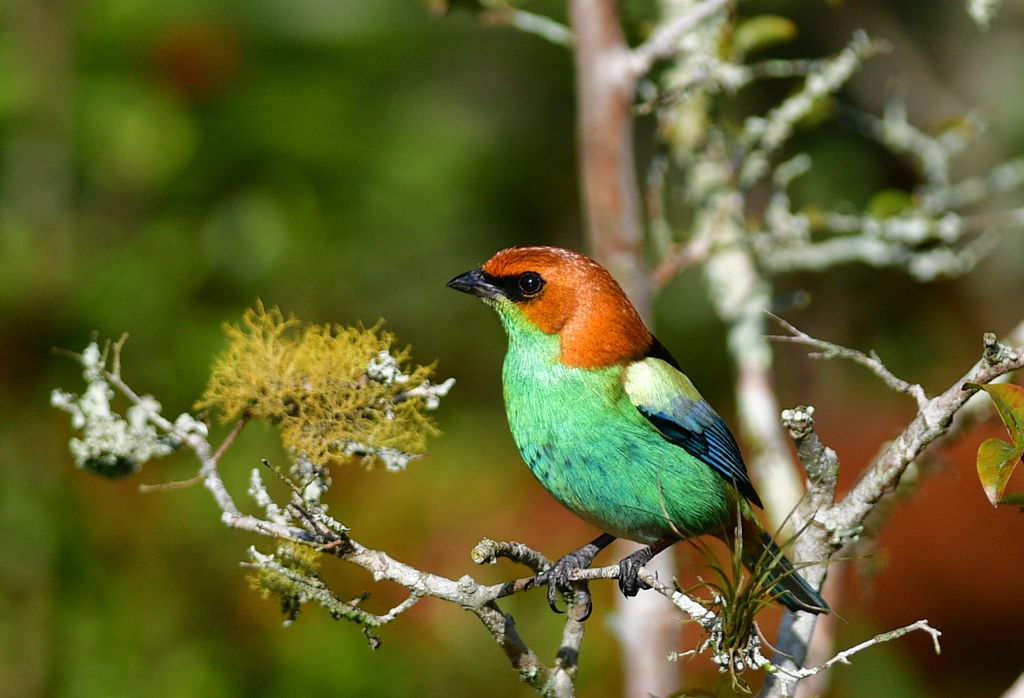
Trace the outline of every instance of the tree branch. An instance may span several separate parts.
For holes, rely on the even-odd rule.
[[[882,380],[887,386],[895,391],[909,395],[914,398],[919,409],[923,409],[928,403],[928,398],[921,385],[908,383],[894,375],[882,362],[874,350],[868,354],[811,337],[776,315],[768,313],[768,315],[791,334],[787,336],[770,335],[766,338],[773,341],[803,345],[818,350],[808,356],[825,359],[842,358],[864,366]]]
[[[651,292],[643,254],[643,225],[634,155],[632,111],[637,78],[631,66],[632,55],[621,30],[616,0],[568,0],[569,17],[576,37],[574,60],[577,82],[577,112],[580,172],[586,227],[593,254],[611,271],[638,308],[648,309]]]
[[[1004,374],[1020,369],[1024,364],[1024,346],[1013,350],[997,342],[994,336],[986,336],[986,355],[955,384],[923,406],[913,420],[887,447],[844,499],[829,516],[830,521],[823,522],[835,532],[848,531],[860,526],[869,512],[884,494],[893,490],[907,466],[917,458],[934,441],[945,434],[955,414],[976,391],[966,387],[967,383],[985,384]]]
[[[817,560],[823,563],[802,568],[801,573],[811,584],[819,584],[825,571],[825,563],[835,550],[858,539],[868,514],[875,510],[883,496],[894,489],[906,468],[932,443],[946,434],[955,415],[975,391],[965,387],[966,383],[986,383],[1024,366],[1024,347],[1014,349],[997,341],[994,335],[985,334],[983,357],[965,376],[936,398],[919,401],[919,413],[888,446],[842,502],[833,503],[839,463],[835,452],[821,444],[813,428],[813,408],[801,407],[783,412],[783,421],[797,445],[798,455],[809,475],[811,486],[797,513],[798,522],[811,521],[794,543],[794,557],[800,560]],[[777,652],[772,662],[781,669],[767,681],[761,696],[791,695],[796,681],[826,668],[873,643],[869,641],[843,652],[811,673],[801,669],[817,618],[812,615],[786,613],[776,643]],[[907,384],[894,376],[876,357],[814,339],[783,321],[784,326],[803,344],[821,350],[824,358],[844,358],[867,366],[895,391],[924,395],[923,389],[909,390]],[[921,622],[879,637],[885,642],[915,629],[925,629],[937,639],[937,632]]]
[[[900,638],[907,634],[916,630],[926,632],[931,636],[936,654],[941,652],[939,641],[941,632],[929,625],[928,620],[920,620],[906,626],[879,634],[869,640],[857,644],[840,652],[819,666],[809,668],[791,669],[783,669],[772,675],[771,687],[766,686],[766,690],[762,691],[761,697],[781,695],[788,695],[787,691],[800,680],[820,673],[839,663],[849,664],[849,658],[865,649]]]
[[[630,62],[630,68],[634,79],[639,79],[650,71],[656,62],[673,57],[692,48],[686,45],[686,40],[701,22],[719,12],[726,9],[732,4],[732,0],[703,0],[686,11],[671,17],[665,22],[659,25],[645,42],[633,50]]]
[[[568,0],[569,17],[576,39],[574,59],[577,91],[578,154],[586,235],[593,256],[612,272],[644,319],[650,320],[652,286],[645,258],[643,217],[634,157],[633,106],[640,67],[634,64],[635,57],[623,36],[616,0]],[[618,633],[622,643],[627,696],[669,692],[675,688],[675,672],[664,662],[651,663],[647,659],[664,657],[671,648],[673,634],[664,622],[664,608],[645,600],[625,605],[620,599]],[[669,550],[651,563],[670,572],[674,567],[674,556]]]

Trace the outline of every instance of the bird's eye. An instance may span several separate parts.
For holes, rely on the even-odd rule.
[[[517,282],[519,289],[525,297],[532,297],[537,295],[543,288],[545,284],[544,279],[536,272],[530,271],[522,274],[518,277]]]

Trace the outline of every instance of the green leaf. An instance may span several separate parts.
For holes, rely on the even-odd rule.
[[[780,16],[763,14],[755,16],[739,23],[736,28],[733,37],[733,48],[739,56],[745,56],[755,51],[791,41],[797,37],[797,26],[792,20]]]
[[[1014,493],[1005,494],[1000,500],[1000,505],[1021,506],[1024,512],[1024,492],[1016,492]]]
[[[989,394],[1002,420],[1007,427],[1014,444],[1019,447],[1024,447],[1024,387],[1009,383],[1000,383],[984,385],[973,383],[968,383],[962,386],[966,389],[978,389],[983,390]]]
[[[968,384],[964,387],[983,390],[989,394],[1000,417],[1008,429],[1012,443],[994,438],[988,439],[979,446],[977,460],[977,468],[981,483],[991,503],[995,506],[1002,504],[1024,505],[1024,493],[1012,493],[1004,495],[1005,488],[1014,469],[1024,454],[1024,387],[1007,383],[985,385]]]
[[[1013,443],[1019,447],[1024,447],[1024,387],[1008,383],[986,385],[982,387],[992,398],[1002,420],[1009,431]]]
[[[914,204],[912,195],[907,191],[891,188],[887,188],[876,192],[872,197],[866,207],[869,214],[876,218],[883,219],[898,215],[912,208]]]
[[[991,503],[996,506],[1003,502],[1003,493],[1014,468],[1024,453],[1024,447],[1016,446],[996,438],[990,438],[983,442],[978,448],[977,464],[978,474],[984,489]]]

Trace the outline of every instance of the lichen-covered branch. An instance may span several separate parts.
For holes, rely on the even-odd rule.
[[[808,75],[802,89],[789,97],[762,117],[754,116],[747,118],[738,141],[747,154],[740,173],[740,184],[746,188],[769,171],[769,157],[788,141],[797,122],[809,114],[818,100],[827,95],[834,94],[859,68],[864,61],[873,54],[883,49],[885,45],[871,41],[865,32],[858,31],[844,50],[834,58],[823,63],[821,69]]]
[[[1024,207],[965,213],[964,208],[1024,187],[1024,160],[1012,159],[982,174],[952,182],[951,175],[954,160],[982,130],[976,119],[970,119],[970,127],[953,126],[934,136],[910,126],[900,102],[892,101],[881,118],[848,110],[848,119],[868,137],[895,153],[904,153],[917,162],[922,182],[908,193],[881,192],[864,211],[793,210],[786,188],[794,179],[812,170],[809,157],[799,154],[777,168],[772,178],[773,190],[764,218],[765,230],[750,237],[760,265],[770,273],[821,272],[833,267],[856,262],[874,267],[902,269],[920,282],[964,275],[991,253],[1008,231],[1024,224]]]
[[[924,449],[946,433],[955,415],[976,390],[968,387],[968,383],[986,384],[997,377],[1024,367],[1024,346],[1014,349],[998,343],[993,335],[986,339],[986,354],[956,383],[924,405],[912,421],[887,447],[857,483],[825,524],[839,535],[860,525],[883,495],[893,490],[907,466],[920,456]]]
[[[797,523],[812,522],[794,544],[798,559],[827,561],[836,550],[860,539],[866,517],[875,511],[882,497],[893,491],[909,465],[921,456],[924,450],[947,434],[956,415],[975,391],[967,383],[986,383],[1024,367],[1024,346],[1015,349],[1000,342],[990,333],[984,337],[982,357],[962,378],[937,397],[928,400],[920,386],[912,386],[898,378],[873,354],[869,355],[809,337],[787,323],[782,323],[800,343],[815,349],[826,358],[842,358],[864,365],[894,390],[914,395],[918,402],[919,412],[877,458],[842,501],[834,502],[839,463],[836,453],[822,444],[813,428],[813,408],[801,407],[783,411],[783,421],[797,445],[798,455],[809,476],[811,486],[796,515]],[[762,696],[791,695],[796,681],[819,672],[801,668],[817,619],[805,614],[786,614],[776,642],[777,651],[773,661],[781,670],[767,682]],[[921,621],[893,634],[883,634],[883,640],[893,639],[913,629],[926,629],[937,642],[938,632]],[[826,565],[822,564],[802,568],[801,573],[812,583],[819,583]],[[874,643],[870,641],[840,653],[819,669],[823,669]]]
[[[636,79],[642,78],[649,72],[657,61],[667,59],[692,51],[696,28],[709,17],[730,7],[735,0],[701,0],[666,18],[641,45],[634,49],[630,58],[631,71]]]
[[[551,664],[544,664],[518,633],[513,618],[503,613],[497,603],[502,597],[538,586],[536,576],[501,584],[483,585],[467,575],[455,580],[412,567],[379,550],[369,549],[353,538],[348,528],[328,512],[321,498],[332,484],[329,472],[306,455],[298,453],[287,472],[267,462],[251,471],[248,494],[262,514],[243,513],[224,483],[219,470],[221,458],[251,417],[244,414],[216,450],[208,440],[204,425],[184,415],[172,422],[162,415],[159,404],[151,397],[138,395],[120,376],[120,343],[102,353],[94,343],[81,354],[70,354],[83,365],[88,388],[84,399],[62,391],[55,391],[54,404],[70,412],[77,428],[88,430],[91,450],[103,458],[115,448],[120,457],[137,459],[138,464],[165,453],[146,450],[153,441],[173,443],[191,450],[198,460],[199,478],[211,492],[221,511],[221,522],[229,527],[256,533],[276,543],[272,552],[250,547],[247,567],[255,587],[280,600],[287,622],[293,621],[306,603],[319,604],[337,619],[346,619],[360,626],[372,648],[380,646],[380,639],[373,630],[392,622],[427,596],[452,603],[474,614],[501,648],[520,677],[545,696],[572,696],[580,648],[584,633],[584,608],[571,593],[560,648]],[[327,585],[319,572],[320,565],[334,557],[367,570],[375,581],[391,581],[407,589],[409,595],[391,608],[378,613],[365,607],[366,592],[347,602]],[[472,559],[480,565],[503,557],[530,568],[536,574],[550,567],[550,560],[522,543],[483,540],[473,549]],[[649,569],[640,571],[640,579],[704,625],[715,623],[718,617],[696,600],[663,585]],[[124,425],[104,430],[88,428],[90,423],[116,423],[121,418],[109,405],[116,393],[128,399],[132,416],[131,429]],[[264,481],[264,472],[271,472],[286,483],[290,495],[285,502],[273,498]],[[574,581],[617,578],[619,566],[579,571]],[[378,353],[366,364],[370,373],[378,374],[383,369]],[[380,409],[389,409],[386,400]]]
[[[802,505],[807,511],[814,511],[834,503],[839,471],[839,461],[836,452],[821,442],[813,426],[813,417],[815,410],[813,406],[799,406],[795,408],[783,410],[781,414],[782,423],[797,447],[797,454],[808,476],[810,486]]]
[[[977,390],[968,384],[985,384],[1024,367],[1024,346],[1014,348],[999,341],[994,334],[988,333],[984,336],[982,357],[964,376],[936,397],[929,399],[921,386],[909,383],[895,376],[874,353],[867,354],[810,337],[788,323],[779,320],[791,335],[773,339],[801,344],[817,350],[811,356],[846,359],[867,367],[893,390],[912,395],[917,403],[918,412],[911,422],[891,441],[843,500],[831,507],[817,510],[815,518],[833,533],[832,545],[840,546],[857,536],[864,520],[881,498],[893,490],[907,467],[918,458],[927,447],[947,434],[956,415]],[[809,408],[798,408],[783,415],[800,449],[804,449],[803,439],[817,440]],[[827,468],[839,468],[834,455],[824,448],[797,451],[809,473],[821,472],[822,458],[828,457]],[[801,424],[792,425],[794,418]]]

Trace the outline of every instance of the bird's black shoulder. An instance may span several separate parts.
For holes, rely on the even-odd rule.
[[[678,370],[681,370],[680,365],[665,346],[655,337],[652,336],[652,341],[650,346],[644,356],[644,358],[656,358],[664,361]]]

